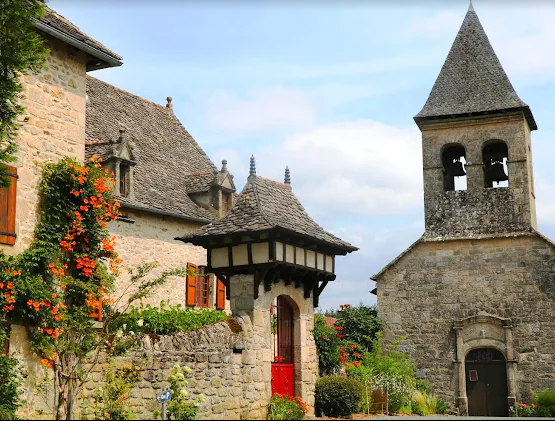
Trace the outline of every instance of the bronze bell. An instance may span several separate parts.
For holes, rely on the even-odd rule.
[[[447,164],[446,163],[445,169],[447,174],[457,177],[466,175],[466,173],[464,170],[462,162],[459,160],[454,160],[454,161]]]
[[[503,163],[498,161],[495,161],[488,167],[487,174],[489,180],[493,182],[493,181],[497,182],[506,181],[508,180],[508,177],[504,170]]]

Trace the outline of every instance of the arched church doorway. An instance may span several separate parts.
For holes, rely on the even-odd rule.
[[[271,323],[273,343],[274,357],[272,365],[272,394],[277,393],[294,397],[295,395],[294,358],[294,309],[288,298],[284,296],[278,296],[276,302],[271,308]]]
[[[466,382],[466,387],[468,402],[468,415],[473,416],[508,416],[507,400],[508,392],[506,360],[503,354],[498,350],[491,348],[479,348],[469,352],[465,360]]]

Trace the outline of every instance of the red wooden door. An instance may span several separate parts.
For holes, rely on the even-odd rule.
[[[277,313],[277,343],[275,344],[274,361],[272,365],[272,394],[276,393],[289,396],[294,397],[294,352],[293,309],[286,299],[280,296],[277,301],[277,306],[273,308]]]

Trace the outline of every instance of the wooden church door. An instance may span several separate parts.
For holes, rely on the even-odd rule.
[[[293,308],[286,298],[279,296],[277,299],[277,305],[271,307],[272,327],[272,332],[274,339],[274,360],[272,364],[272,394],[276,393],[290,396],[294,398],[294,325]]]
[[[506,362],[502,353],[494,349],[488,348],[484,348],[471,351],[466,358],[466,383],[468,402],[468,416],[508,416],[508,392]]]

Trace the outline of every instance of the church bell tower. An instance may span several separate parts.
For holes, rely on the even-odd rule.
[[[425,212],[425,239],[485,237],[536,230],[536,217],[531,148],[531,133],[537,126],[529,106],[521,100],[516,93],[491,45],[475,11],[471,5],[424,107],[414,118],[422,133]]]

